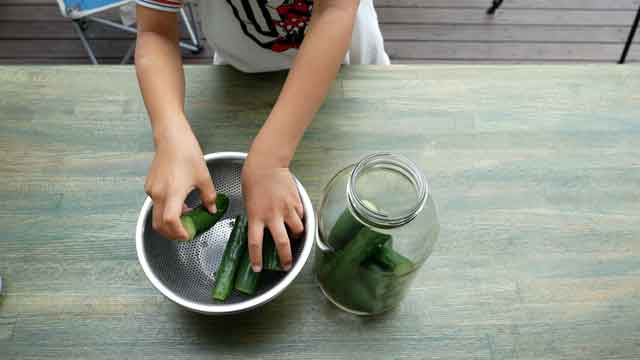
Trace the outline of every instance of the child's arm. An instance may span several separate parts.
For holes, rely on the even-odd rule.
[[[153,200],[153,228],[171,239],[187,239],[187,234],[179,220],[186,196],[195,187],[199,188],[203,202],[211,212],[215,212],[215,190],[198,143],[190,128],[184,113],[184,98],[185,88],[180,49],[178,45],[179,37],[177,13],[158,11],[137,5],[138,36],[135,57],[137,74],[141,91],[149,114],[153,131],[156,152],[145,183],[145,190]]]
[[[243,173],[243,181],[247,210],[249,214],[249,245],[252,263],[256,269],[261,267],[261,247],[263,230],[265,226],[269,228],[276,243],[281,262],[286,269],[291,262],[291,253],[289,240],[284,226],[285,222],[294,234],[302,232],[302,207],[288,168],[302,135],[323,102],[327,92],[338,71],[350,44],[352,31],[359,0],[315,0],[310,27],[310,31],[306,35],[275,106],[253,143]]]

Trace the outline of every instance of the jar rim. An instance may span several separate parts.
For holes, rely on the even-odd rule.
[[[413,220],[422,210],[428,197],[429,191],[429,187],[421,172],[415,164],[411,160],[404,156],[387,152],[377,152],[369,155],[361,159],[353,168],[347,184],[347,199],[354,215],[358,217],[361,222],[380,228],[393,228],[405,225]],[[389,166],[399,171],[409,179],[414,187],[416,192],[416,202],[405,211],[400,212],[398,215],[391,216],[372,207],[370,203],[360,197],[357,190],[357,179],[367,170],[379,165]]]

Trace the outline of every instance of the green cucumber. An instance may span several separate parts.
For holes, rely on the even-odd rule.
[[[393,276],[394,276],[393,272],[389,271],[379,264],[374,261],[365,261],[358,270],[359,279],[367,288],[372,296],[377,297],[384,296],[387,291],[392,287]]]
[[[341,250],[349,241],[353,239],[364,226],[361,222],[356,219],[352,213],[349,207],[347,207],[338,218],[331,230],[328,239],[328,244],[335,250]],[[377,207],[370,202],[365,200],[362,201],[370,210],[377,211]]]
[[[350,309],[360,312],[367,313],[377,313],[384,305],[384,301],[379,297],[372,295],[366,285],[356,279],[349,281],[349,285],[341,287],[338,297],[339,301]]]
[[[353,239],[364,225],[354,218],[349,209],[347,208],[342,213],[332,228],[329,235],[328,240],[329,245],[335,250],[340,250],[352,239]]]
[[[341,278],[342,284],[333,287],[331,296],[341,304],[352,310],[365,313],[378,313],[384,310],[387,306],[388,300],[394,298],[393,286],[395,278],[392,272],[386,271],[379,265],[372,261],[366,261],[354,270],[351,274],[345,275]]]
[[[267,270],[276,271],[284,271],[280,263],[279,258],[275,244],[274,240],[269,230],[265,229],[263,239],[262,251],[263,261],[263,268]]]
[[[376,250],[372,258],[376,263],[380,265],[385,269],[392,271],[397,276],[402,276],[412,272],[415,268],[415,264],[410,260],[397,252],[387,243]]]
[[[336,263],[334,269],[338,272],[348,271],[359,265],[365,260],[369,258],[385,243],[392,237],[389,235],[376,232],[364,226],[353,239],[347,243],[340,253],[341,254],[336,253]]]
[[[316,273],[324,291],[334,300],[352,310],[365,313],[379,313],[397,306],[408,290],[411,280],[415,274],[416,265],[406,257],[394,250],[392,246],[393,238],[389,235],[380,233],[365,226],[355,219],[350,210],[346,208],[340,216],[331,230],[326,243],[332,248],[317,255],[316,264]],[[376,208],[371,204],[365,204],[372,209]]]
[[[360,302],[360,307],[356,307],[357,310],[376,313],[383,309],[391,288],[392,289],[394,278],[393,273],[387,271],[381,266],[372,261],[369,261],[362,264],[358,270],[359,280],[368,297],[366,302]]]
[[[368,302],[360,303],[361,307],[354,308],[357,310],[371,309],[373,313],[381,312],[394,307],[398,305],[404,297],[416,272],[412,272],[399,276],[382,266],[372,259],[363,263],[359,271],[359,280],[366,289],[369,296]]]
[[[231,293],[234,283],[234,279],[241,260],[242,256],[246,249],[247,245],[247,218],[243,215],[236,217],[233,229],[225,248],[223,256],[216,275],[216,280],[212,295],[214,299],[222,301],[226,300]]]
[[[343,287],[350,286],[350,282],[346,280],[351,278],[363,261],[371,257],[377,249],[390,239],[391,235],[382,234],[369,229],[364,226],[353,239],[347,243],[343,249],[336,252],[331,256],[327,258],[326,266],[320,275],[324,278],[324,283],[330,291],[334,291],[338,293],[348,293]]]
[[[218,193],[216,199],[217,212],[212,214],[207,209],[202,206],[200,206],[181,216],[180,220],[188,235],[188,239],[185,241],[191,241],[197,236],[211,228],[222,218],[229,206],[229,198],[225,195],[221,193]]]
[[[240,263],[237,275],[235,281],[235,289],[247,295],[254,295],[256,291],[258,281],[259,281],[260,274],[253,271],[249,254],[248,250],[245,250]]]

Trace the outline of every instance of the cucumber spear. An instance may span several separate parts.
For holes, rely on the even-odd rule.
[[[221,193],[218,193],[216,199],[217,213],[210,213],[207,209],[202,206],[200,206],[181,216],[180,221],[188,234],[188,239],[185,241],[191,241],[197,236],[214,226],[222,217],[228,208],[229,206],[229,198],[225,195]]]
[[[229,296],[234,286],[234,279],[241,260],[241,258],[247,247],[247,218],[243,215],[236,217],[234,226],[229,239],[225,247],[224,253],[216,275],[215,284],[212,295],[214,299],[222,301],[226,300]]]
[[[251,295],[255,294],[258,282],[261,274],[253,271],[248,250],[245,250],[241,261],[239,266],[238,273],[235,280],[235,289],[247,295]]]

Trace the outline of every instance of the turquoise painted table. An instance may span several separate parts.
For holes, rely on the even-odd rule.
[[[442,237],[402,306],[380,318],[355,318],[329,305],[315,285],[309,265],[283,296],[257,311],[226,318],[204,317],[181,310],[152,288],[137,263],[133,240],[136,217],[144,198],[143,182],[153,151],[148,122],[131,67],[0,67],[0,271],[4,279],[4,294],[0,298],[0,359],[211,359],[434,359],[640,359],[640,67],[604,66],[399,66],[386,68],[358,67],[344,69],[303,141],[292,167],[317,203],[322,187],[338,169],[372,151],[394,151],[411,157],[424,169],[440,209]],[[205,152],[245,151],[274,103],[284,74],[244,75],[226,68],[189,67],[186,110]]]

